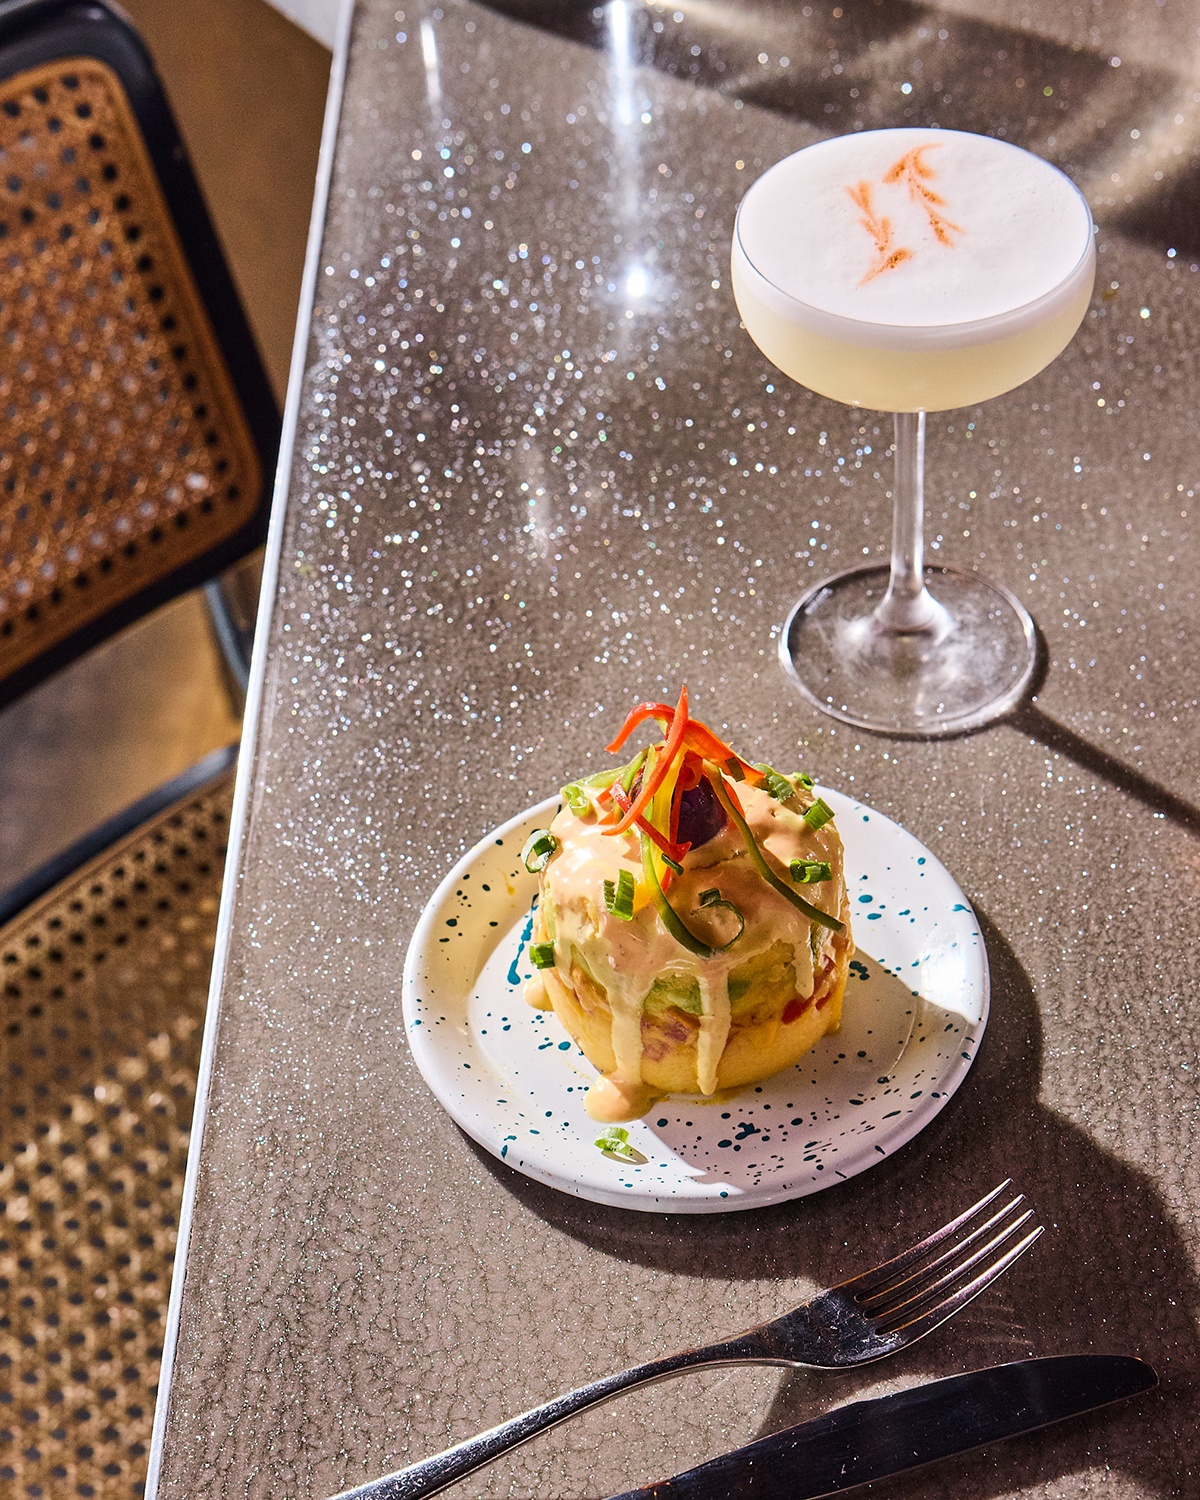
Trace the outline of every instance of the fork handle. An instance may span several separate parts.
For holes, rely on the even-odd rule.
[[[580,1412],[607,1401],[634,1387],[650,1384],[696,1368],[731,1364],[778,1363],[754,1339],[743,1337],[720,1344],[706,1346],[636,1366],[578,1388],[413,1465],[334,1496],[331,1500],[419,1500],[433,1495],[497,1457]]]

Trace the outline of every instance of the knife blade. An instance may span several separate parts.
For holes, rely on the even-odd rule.
[[[1131,1356],[1084,1354],[1023,1360],[942,1379],[886,1396],[854,1402],[736,1450],[668,1479],[614,1497],[610,1500],[721,1500],[733,1496],[758,1500],[818,1500],[1057,1422],[1152,1389],[1158,1382],[1153,1367]]]

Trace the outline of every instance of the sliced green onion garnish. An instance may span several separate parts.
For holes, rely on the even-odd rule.
[[[833,877],[830,863],[825,861],[795,859],[790,862],[790,870],[793,880],[800,884],[809,884],[827,881]]]
[[[553,942],[541,942],[530,945],[528,950],[530,959],[535,968],[540,969],[551,968],[555,966],[555,950]]]
[[[730,939],[716,951],[726,952],[741,936],[745,927],[745,920],[741,911],[731,902],[722,897],[719,889],[713,888],[701,893],[699,899],[701,908],[707,909],[718,908],[723,908],[731,912],[738,922],[737,930]]]
[[[558,839],[548,829],[538,829],[531,833],[522,850],[522,859],[526,869],[531,873],[538,873],[543,869],[552,855],[558,848]]]
[[[749,827],[725,788],[719,771],[707,777],[727,815],[738,829],[749,854],[761,874],[769,885],[813,922],[835,931],[841,931],[844,924],[803,899],[794,891],[785,886],[770,867],[758,846]]]
[[[587,812],[591,806],[590,799],[582,786],[578,783],[571,783],[561,787],[561,795],[573,814],[578,816]]]
[[[626,869],[621,869],[616,884],[610,880],[603,880],[603,891],[606,910],[615,917],[627,921],[632,919],[635,888],[634,876]]]
[[[813,778],[804,773],[797,773],[795,779],[799,785],[807,789],[812,789],[815,784]]]
[[[668,855],[662,854],[663,861],[676,875],[683,875],[683,866]]]
[[[644,1163],[647,1158],[630,1144],[628,1130],[620,1126],[612,1126],[593,1143],[606,1155],[620,1160],[637,1164]]]
[[[796,789],[792,782],[765,763],[758,763],[755,768],[763,774],[766,789],[773,798],[780,801],[787,801],[796,795]]]
[[[686,949],[702,958],[711,958],[718,950],[700,940],[686,926],[670,904],[662,889],[654,861],[654,845],[645,832],[639,832],[644,877],[649,887],[654,904],[666,930]]]
[[[834,818],[834,812],[822,798],[818,796],[814,802],[806,811],[804,815],[804,822],[814,831],[818,831]]]

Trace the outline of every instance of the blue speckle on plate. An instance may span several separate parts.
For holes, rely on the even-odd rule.
[[[530,911],[522,928],[517,951],[509,967],[507,978],[509,983],[514,986],[520,985],[521,979],[518,967],[521,956],[532,933],[533,919],[533,912]]]

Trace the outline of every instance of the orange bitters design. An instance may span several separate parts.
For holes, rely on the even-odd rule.
[[[872,199],[872,185],[865,180],[846,190],[861,212],[860,223],[872,235],[875,251],[875,260],[859,284],[864,284],[912,258],[913,252],[905,246],[893,247],[893,226],[890,217],[876,215]]]
[[[935,170],[925,159],[925,153],[939,147],[940,143],[930,141],[903,154],[883,175],[880,186],[905,186],[910,200],[924,212],[930,229],[939,244],[951,249],[955,242],[952,237],[966,232],[940,211],[946,206],[944,198],[928,184],[937,178]],[[876,257],[859,283],[864,285],[914,257],[916,252],[908,247],[895,245],[892,220],[876,211],[873,199],[874,185],[865,179],[845,190],[860,212],[859,222],[872,238]]]

